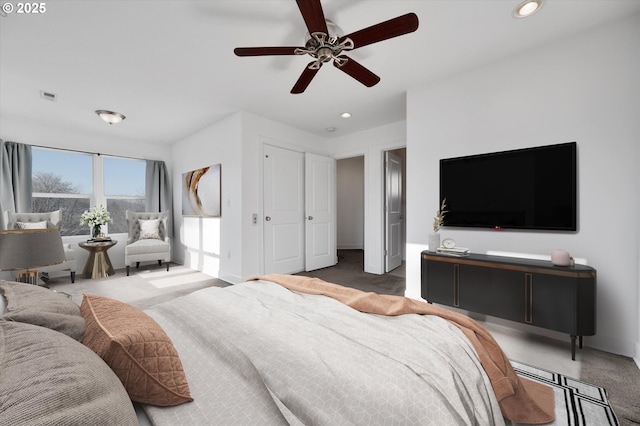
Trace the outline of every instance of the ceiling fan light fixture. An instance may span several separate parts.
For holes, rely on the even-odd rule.
[[[105,110],[96,110],[95,112],[102,120],[111,125],[116,124],[120,122],[126,118],[123,114],[116,112]]]
[[[539,11],[544,5],[544,0],[525,0],[516,7],[513,12],[513,16],[518,19],[528,17]]]

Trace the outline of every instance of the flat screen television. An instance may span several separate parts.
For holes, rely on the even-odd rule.
[[[559,144],[440,160],[440,200],[446,199],[446,213],[444,217],[444,226],[507,229],[567,231],[577,231],[577,181],[576,142]]]

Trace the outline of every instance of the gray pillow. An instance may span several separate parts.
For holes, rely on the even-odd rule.
[[[17,426],[48,425],[82,426],[89,425],[138,425],[134,408],[123,386],[113,371],[93,351],[65,335],[45,328],[27,324],[0,320],[0,412],[1,424]]]
[[[0,317],[5,320],[28,323],[52,329],[65,334],[79,341],[83,340],[85,328],[85,322],[76,303],[63,294],[54,292],[46,288],[28,284],[4,281],[0,281],[0,291],[6,299],[5,313]]]

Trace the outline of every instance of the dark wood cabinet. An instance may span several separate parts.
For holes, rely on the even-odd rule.
[[[463,257],[457,257],[425,251],[421,254],[421,296],[431,303],[437,303],[570,334],[572,347],[572,359],[575,359],[575,345],[577,336],[582,348],[582,336],[594,335],[596,331],[596,270],[588,266],[578,265],[567,267],[557,267],[546,261],[475,254]]]

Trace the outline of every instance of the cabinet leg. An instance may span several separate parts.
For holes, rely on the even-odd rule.
[[[582,349],[583,347],[583,337],[581,334],[579,337],[579,348]]]
[[[571,335],[571,346],[572,356],[572,360],[575,360],[576,341],[576,335]]]

